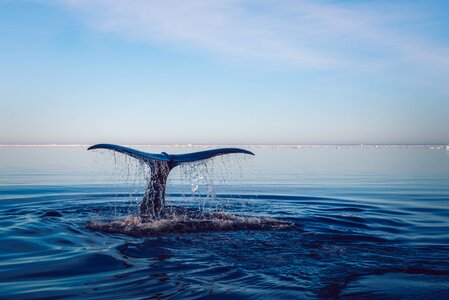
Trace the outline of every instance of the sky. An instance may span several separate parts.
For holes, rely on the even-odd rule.
[[[0,0],[0,144],[87,144],[100,143],[135,144],[449,144],[449,1],[378,1],[224,0],[205,1],[193,0]]]

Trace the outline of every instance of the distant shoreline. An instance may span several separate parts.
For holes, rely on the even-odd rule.
[[[302,148],[331,148],[335,147],[340,148],[415,148],[443,149],[447,149],[448,145],[446,144],[123,144],[124,146],[133,147],[143,147],[166,148],[204,148],[227,147],[238,147],[261,148]],[[0,147],[88,147],[92,144],[0,144]]]

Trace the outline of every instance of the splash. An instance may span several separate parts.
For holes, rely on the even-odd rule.
[[[224,211],[227,204],[216,195],[215,184],[216,179],[221,183],[227,182],[228,178],[234,176],[229,171],[229,166],[233,163],[240,161],[232,154],[236,149],[221,149],[228,155],[205,159],[197,159],[198,155],[203,156],[211,151],[192,153],[187,156],[191,160],[185,161],[185,157],[181,155],[170,155],[164,152],[159,155],[149,154],[128,148],[112,145],[107,145],[108,149],[112,149],[125,152],[134,159],[126,162],[126,179],[135,178],[135,174],[140,174],[146,183],[142,201],[139,205],[135,205],[123,214],[123,209],[121,216],[117,217],[117,208],[115,204],[114,219],[105,222],[99,219],[90,221],[87,226],[91,229],[112,233],[120,233],[135,236],[146,236],[160,233],[244,230],[278,230],[290,228],[293,224],[266,217],[245,217],[228,213]],[[184,198],[184,205],[166,205],[165,190],[171,187],[173,180],[173,174],[169,180],[169,172],[178,165],[173,173],[176,180],[189,190],[189,195]],[[133,165],[130,161],[137,162],[137,173],[131,171]],[[222,150],[212,150],[211,154],[218,153]],[[114,163],[117,164],[117,159],[114,151]],[[217,162],[221,164],[215,169]],[[138,183],[143,180],[133,180]],[[144,155],[149,155],[149,159]]]
[[[224,212],[215,212],[207,214],[198,214],[198,211],[185,211],[180,213],[173,207],[166,210],[164,216],[155,220],[150,220],[134,215],[129,215],[118,220],[108,221],[92,221],[88,222],[87,227],[92,230],[97,230],[108,233],[116,233],[139,237],[147,236],[165,233],[191,233],[196,232],[219,231],[254,230],[284,230],[292,227],[293,223],[281,221],[267,217],[243,217]]]

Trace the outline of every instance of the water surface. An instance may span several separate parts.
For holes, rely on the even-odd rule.
[[[440,147],[309,146],[301,148],[248,148],[257,155],[249,158],[238,157],[220,158],[194,168],[181,169],[170,175],[167,204],[205,211],[222,211],[240,217],[270,218],[294,224],[286,230],[241,230],[156,233],[143,237],[89,230],[85,225],[90,221],[116,220],[136,212],[143,188],[142,167],[131,159],[105,152],[87,152],[84,147],[0,147],[0,298],[152,298],[304,298],[424,298],[443,299],[449,296],[449,152]],[[162,148],[140,147],[142,151],[175,153],[202,150],[189,148]]]

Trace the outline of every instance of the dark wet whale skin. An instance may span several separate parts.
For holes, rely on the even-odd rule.
[[[165,203],[165,196],[167,179],[172,169],[180,165],[210,159],[217,156],[229,154],[246,154],[255,155],[251,151],[238,148],[222,148],[183,154],[175,154],[171,155],[164,152],[160,154],[147,153],[134,149],[118,145],[110,144],[96,144],[88,148],[88,150],[101,149],[107,149],[128,155],[137,159],[149,165],[150,169],[150,175],[147,182],[141,204],[139,208],[139,215],[144,218],[151,219],[159,218],[164,207]]]

